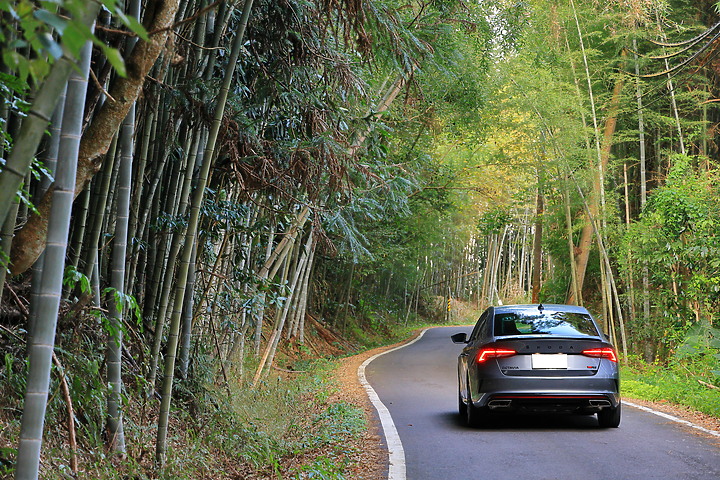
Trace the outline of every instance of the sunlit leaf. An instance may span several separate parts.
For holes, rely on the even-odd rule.
[[[45,78],[49,74],[50,68],[50,64],[43,59],[35,59],[29,62],[29,70],[30,74],[35,81],[38,82]]]

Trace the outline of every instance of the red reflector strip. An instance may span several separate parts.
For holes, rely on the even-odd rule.
[[[607,399],[607,397],[602,395],[499,395],[497,396],[493,396],[491,400],[514,399],[533,399],[556,400],[579,399],[591,399],[595,400],[600,399]]]
[[[614,349],[609,347],[605,347],[603,348],[599,348],[584,350],[582,354],[589,357],[600,358],[604,358],[614,362],[618,361],[616,353]]]
[[[515,355],[517,352],[511,349],[495,348],[483,348],[478,352],[477,357],[477,363],[483,363],[487,360],[492,358],[496,358],[507,357]]]

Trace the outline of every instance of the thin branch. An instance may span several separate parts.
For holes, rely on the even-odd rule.
[[[218,0],[213,3],[202,9],[194,15],[178,22],[172,25],[167,27],[154,30],[148,33],[148,35],[152,35],[175,29],[176,28],[186,23],[192,22],[204,14],[218,6],[222,0]]]
[[[202,50],[209,51],[221,50],[225,47],[205,47],[196,43],[180,34],[179,32],[173,32],[175,35],[187,43],[197,48]]]
[[[101,91],[111,102],[116,103],[116,101],[103,86],[92,69],[89,70],[90,74],[90,75],[99,91]]]
[[[720,390],[720,387],[716,386],[698,379],[697,378],[698,383],[706,387],[717,390]]]
[[[272,368],[276,370],[288,373],[307,373],[307,371],[303,370],[292,370],[286,369],[272,365]]]
[[[76,434],[74,419],[74,412],[68,384],[66,380],[65,372],[63,367],[56,355],[53,350],[52,359],[58,370],[60,383],[63,395],[65,401],[68,418],[67,423],[69,437],[70,451],[70,467],[73,474],[76,474],[78,470],[77,449]]]
[[[26,306],[24,305],[19,297],[12,287],[8,284],[6,284],[6,286],[7,290],[11,293],[18,307],[25,316],[27,319],[29,316],[29,312]]]

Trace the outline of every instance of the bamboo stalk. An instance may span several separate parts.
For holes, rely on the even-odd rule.
[[[282,308],[278,308],[279,316],[276,320],[276,324],[270,341],[269,341],[262,359],[258,367],[252,383],[253,387],[256,386],[266,366],[271,366],[273,362],[276,350],[286,321],[292,298],[295,294],[297,283],[301,273],[309,257],[309,253],[315,238],[314,237],[312,229],[305,244],[305,247],[295,269],[289,288],[289,295]],[[283,278],[286,278],[289,270],[290,258],[286,262],[286,267],[283,274]]]
[[[233,42],[232,47],[220,92],[217,100],[213,122],[203,158],[203,162],[198,181],[192,200],[186,236],[189,240],[184,245],[180,266],[176,280],[177,285],[172,317],[170,325],[165,363],[161,402],[159,414],[155,461],[160,466],[164,465],[167,448],[167,438],[169,422],[170,404],[172,397],[174,373],[182,311],[183,302],[187,280],[189,264],[199,223],[200,208],[204,198],[205,188],[208,182],[209,175],[216,151],[216,144],[224,113],[230,88],[242,45],[245,30],[252,6],[253,0],[246,0],[243,8],[242,17]]]
[[[82,123],[82,113],[85,100],[87,77],[90,64],[91,43],[87,42],[81,54],[81,67],[71,75],[68,86],[68,106],[65,110],[60,148],[62,161],[58,165],[57,178],[52,192],[53,200],[43,271],[42,283],[38,297],[38,316],[31,342],[28,346],[29,368],[16,465],[16,480],[33,480],[38,478],[45,414],[49,390],[51,359],[54,347],[70,221],[72,202],[74,195],[79,143]]]

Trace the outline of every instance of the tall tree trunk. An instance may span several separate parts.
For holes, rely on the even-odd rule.
[[[535,228],[533,242],[533,254],[532,289],[532,303],[540,303],[541,276],[542,258],[542,245],[543,223],[544,206],[543,191],[543,184],[542,173],[538,172],[538,189],[536,203],[536,207]]]
[[[289,287],[289,294],[282,308],[278,307],[280,314],[272,335],[262,359],[258,367],[252,385],[256,385],[261,376],[264,369],[268,368],[272,365],[277,347],[282,334],[283,330],[293,298],[296,293],[296,289],[300,275],[307,263],[314,240],[313,232],[311,229],[306,242],[305,247],[299,260]],[[288,256],[288,264],[290,259]]]
[[[157,369],[164,332],[167,310],[169,304],[177,260],[178,255],[183,244],[183,240],[188,241],[185,231],[180,230],[173,234],[169,252],[166,263],[163,255],[159,255],[156,259],[155,272],[153,276],[152,294],[145,306],[145,311],[150,313],[155,303],[156,294],[155,290],[162,287],[159,299],[160,303],[156,315],[155,330],[151,352],[148,379],[148,384],[151,391],[155,388]],[[192,177],[196,161],[198,157],[197,151],[193,150],[187,161],[178,210],[178,215],[185,215],[192,182]],[[198,145],[200,142],[200,136],[198,136]],[[162,274],[164,265],[164,276]],[[160,251],[165,252],[164,248]],[[162,275],[162,281],[159,280]]]
[[[107,402],[108,408],[107,421],[110,451],[124,456],[126,451],[122,410],[122,387],[123,312],[125,308],[126,283],[125,279],[126,267],[133,165],[136,112],[136,104],[133,102],[122,124],[119,135],[120,151],[119,176],[117,186],[117,196],[115,230],[112,260],[111,287],[117,297],[109,301],[109,336],[106,356],[107,368],[107,379],[109,390]],[[129,0],[127,13],[140,20],[141,0]],[[127,47],[130,51],[136,46],[137,38],[129,38]],[[122,303],[118,304],[118,298],[123,298]]]
[[[196,276],[197,242],[195,242],[188,273],[187,288],[185,295],[182,317],[182,342],[180,346],[180,356],[179,354],[180,363],[178,371],[181,379],[186,379],[188,374],[190,359],[190,353],[192,337],[193,316],[194,308],[194,291]]]
[[[22,123],[21,129],[14,143],[14,147],[0,173],[0,222],[4,222],[12,205],[13,200],[29,169],[38,147],[63,91],[76,65],[76,58],[64,47],[63,54],[53,65],[49,74],[36,93],[34,101]],[[80,22],[87,27],[91,26],[95,20],[100,8],[99,3],[88,1]],[[32,261],[26,262],[26,267],[20,271],[13,270],[14,274],[20,273],[30,267],[40,252],[37,252]],[[40,246],[41,252],[45,245],[44,236]]]
[[[110,332],[107,349],[107,374],[109,387],[107,420],[110,450],[121,455],[125,455],[125,442],[122,412],[122,357],[123,335],[123,317],[125,289],[125,271],[132,178],[132,168],[134,149],[135,106],[133,105],[123,123],[120,134],[120,165],[117,189],[116,222],[112,257],[111,292],[110,296],[117,295],[117,298],[109,298],[109,314]],[[117,302],[119,298],[123,298],[123,302]]]
[[[305,343],[305,322],[310,286],[310,280],[314,265],[314,261],[317,244],[317,242],[312,244],[312,248],[308,262],[308,266],[306,270],[302,297],[298,313],[298,322],[299,324],[298,331],[299,343]]]
[[[254,347],[254,355],[259,358],[262,340],[262,334],[264,315],[266,294],[264,289],[257,297],[257,301],[253,302],[253,316],[255,320]],[[276,226],[274,222],[270,226],[270,232],[268,236],[268,242],[265,251],[265,263],[269,262],[272,253]]]
[[[55,186],[52,192],[53,202],[43,268],[42,282],[38,298],[38,317],[28,349],[29,369],[22,420],[15,478],[21,480],[38,478],[42,438],[50,378],[50,374],[62,285],[76,175],[78,153],[91,51],[91,43],[87,42],[81,51],[79,72],[74,69],[68,83],[67,103],[64,114],[59,158],[63,160],[58,165]]]
[[[67,85],[66,84],[61,93],[59,100],[52,117],[48,130],[50,134],[43,159],[45,167],[51,176],[54,177],[57,165],[60,140]],[[5,266],[5,260],[9,258],[12,242],[14,236],[19,199],[16,199],[10,213],[6,219],[2,229],[2,256],[0,260],[0,304],[7,270]],[[37,304],[36,300],[39,289],[42,272],[42,256],[33,264],[32,271],[30,313],[28,324],[28,331],[31,336],[37,314]],[[52,183],[49,175],[43,175],[35,195],[40,196],[44,194]],[[15,134],[10,134],[15,139]]]
[[[566,181],[563,187],[563,196],[565,211],[566,227],[567,231],[571,276],[571,283],[566,302],[570,305],[573,300],[578,305],[582,305],[582,296],[578,288],[577,271],[574,259],[575,253],[575,247],[573,237],[573,229],[571,208],[570,201],[570,192]]]
[[[592,242],[592,238],[594,229],[592,223],[598,220],[600,212],[600,202],[602,197],[604,173],[609,162],[613,135],[615,131],[620,94],[624,84],[623,78],[618,78],[615,84],[612,97],[605,124],[602,147],[600,152],[599,163],[594,175],[593,189],[590,194],[588,216],[582,231],[578,247],[579,253],[576,259],[578,291],[582,291]],[[575,298],[569,298],[569,303],[575,302]]]
[[[642,85],[640,79],[639,63],[636,53],[634,59],[636,78],[636,94],[638,117],[640,163],[640,211],[643,212],[647,201],[647,176],[645,134],[645,127],[643,109],[643,102]],[[653,361],[653,354],[649,339],[647,336],[651,330],[650,321],[649,273],[648,265],[645,262],[642,266],[642,322],[645,340],[643,343],[643,352],[645,360],[649,362]],[[637,45],[634,39],[633,44],[634,51],[637,51]]]

